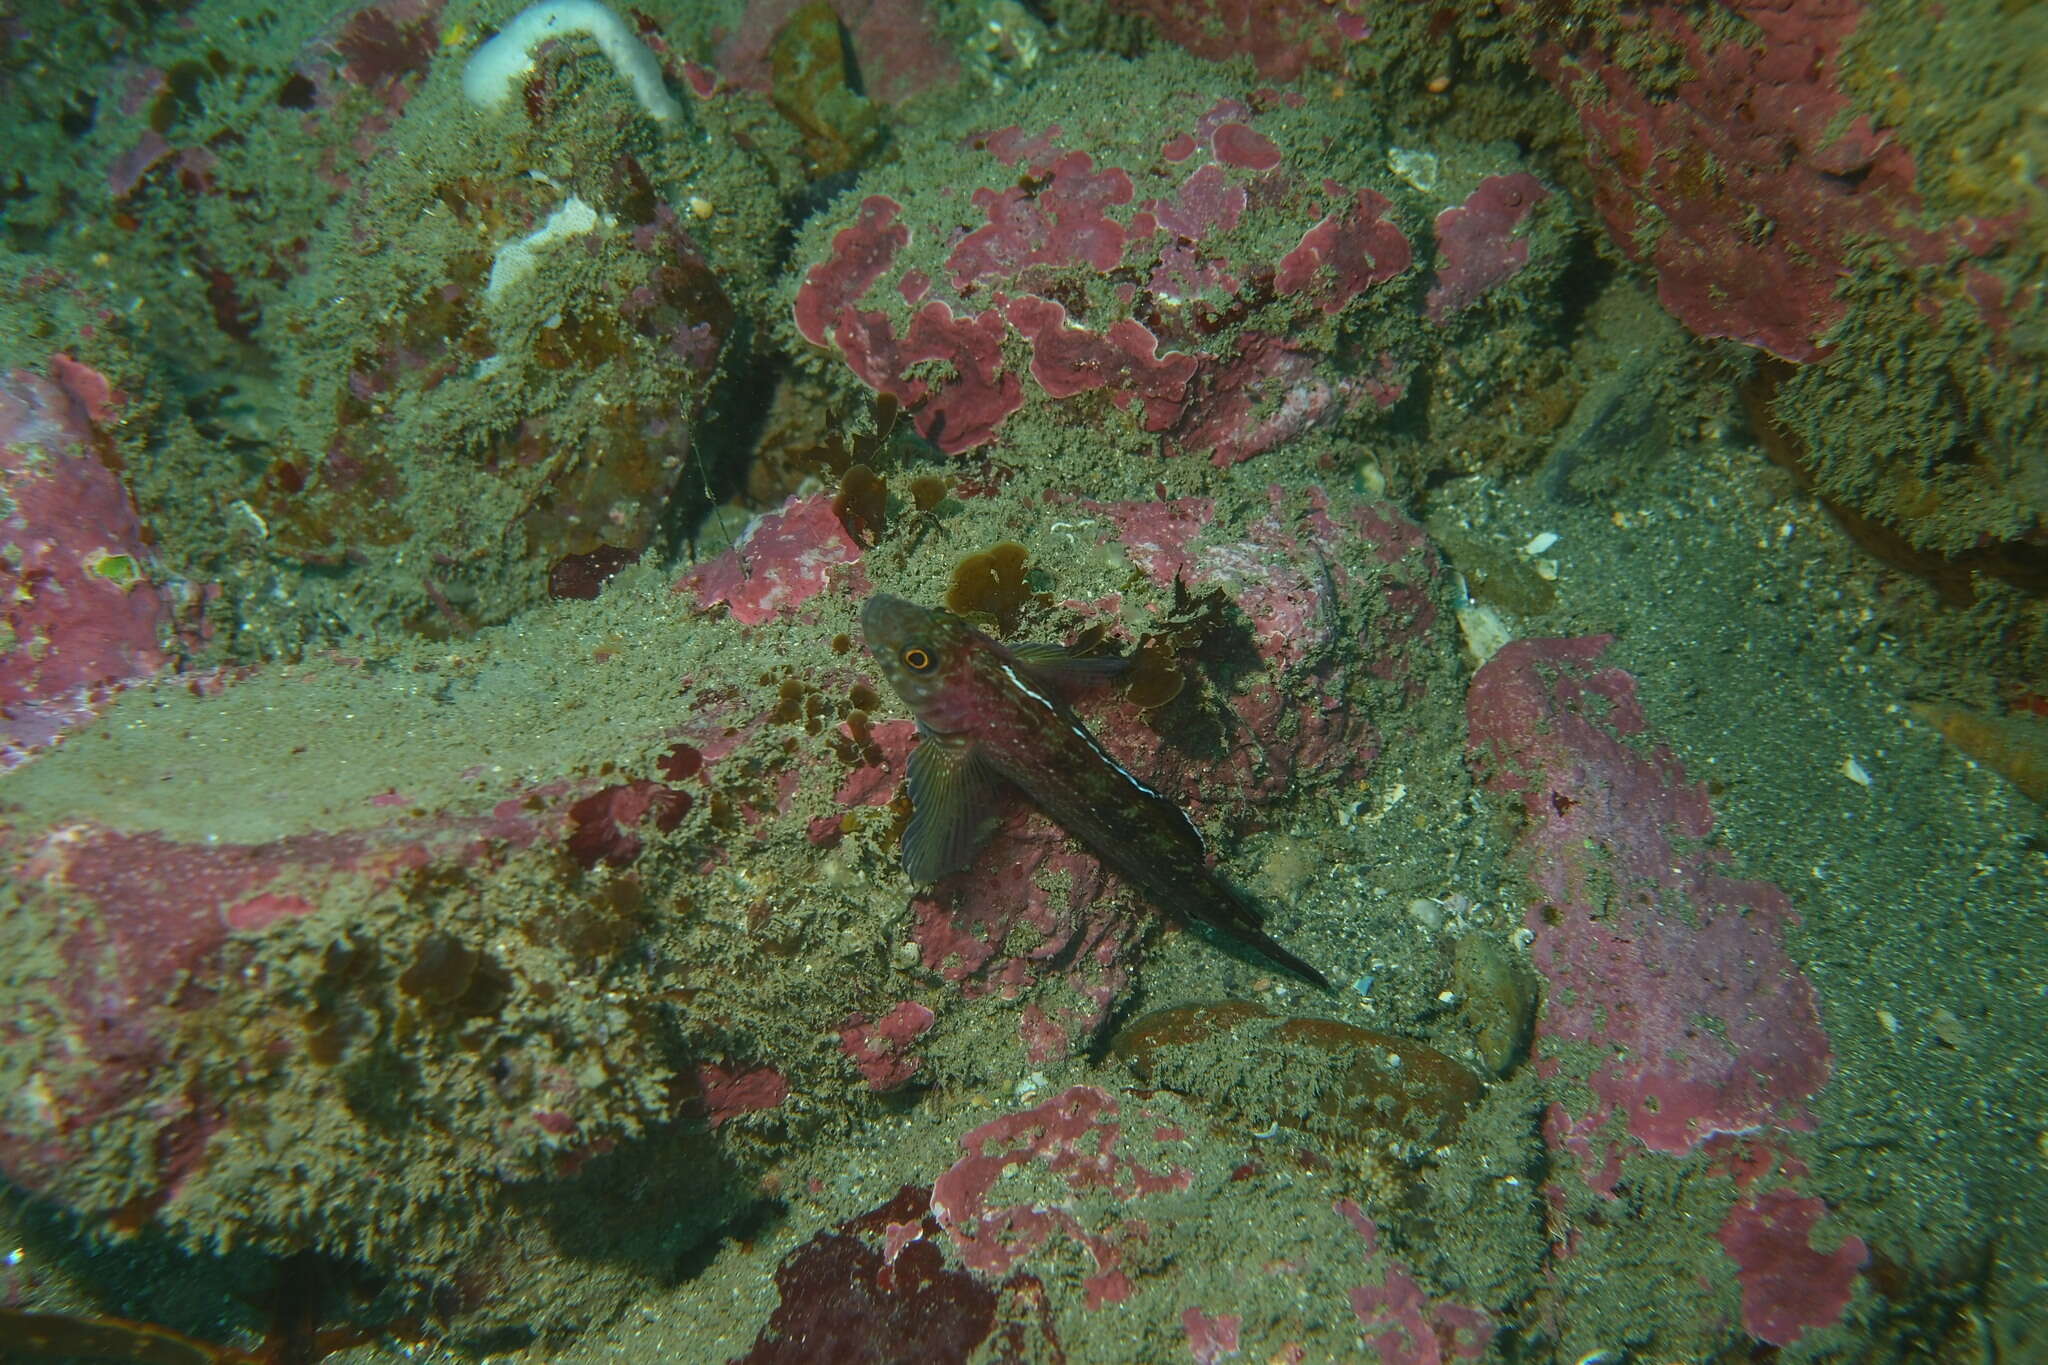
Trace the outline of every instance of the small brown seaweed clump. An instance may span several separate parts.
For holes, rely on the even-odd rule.
[[[856,463],[848,467],[843,475],[832,505],[835,514],[849,535],[865,548],[872,548],[887,526],[887,491],[885,479],[865,464]]]
[[[1149,712],[1158,711],[1182,695],[1188,677],[1182,661],[1185,653],[1210,647],[1231,627],[1233,615],[1242,620],[1226,592],[1219,587],[1211,587],[1198,594],[1191,594],[1183,581],[1175,578],[1173,603],[1154,629],[1141,639],[1132,655],[1132,666],[1124,680],[1124,698]],[[1215,655],[1213,646],[1204,652]]]
[[[511,991],[511,976],[487,953],[463,943],[451,935],[437,931],[424,937],[417,946],[413,963],[398,977],[399,988],[429,1008],[444,1011],[457,1019],[467,1019],[497,1015]]]
[[[1164,706],[1181,694],[1187,678],[1171,640],[1159,635],[1147,634],[1132,654],[1132,665],[1124,684],[1124,697],[1132,703],[1150,712]]]
[[[1005,637],[1016,631],[1022,609],[1033,597],[1026,581],[1027,548],[1015,541],[1006,541],[962,559],[956,567],[946,601],[947,607],[958,615],[991,617]]]

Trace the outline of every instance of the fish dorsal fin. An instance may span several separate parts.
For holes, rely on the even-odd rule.
[[[1033,681],[1060,692],[1066,692],[1100,684],[1118,677],[1129,669],[1132,661],[1119,655],[1078,654],[1069,646],[1051,643],[1023,643],[1006,647],[1018,668]]]
[[[1001,780],[972,744],[948,739],[920,727],[921,739],[908,760],[907,782],[913,813],[902,837],[902,866],[914,882],[930,883],[968,867],[993,826]]]

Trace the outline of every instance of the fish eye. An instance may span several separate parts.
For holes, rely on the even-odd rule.
[[[917,646],[909,646],[902,650],[899,657],[904,666],[916,673],[927,672],[933,665],[934,659],[927,650]]]

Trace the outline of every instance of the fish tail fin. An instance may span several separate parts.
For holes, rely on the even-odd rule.
[[[1334,989],[1328,979],[1316,968],[1283,946],[1264,930],[1261,912],[1241,893],[1212,872],[1194,894],[1181,898],[1179,903],[1191,919],[1252,948],[1267,958],[1327,991]]]

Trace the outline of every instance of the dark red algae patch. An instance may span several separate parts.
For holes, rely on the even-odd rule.
[[[638,857],[643,843],[636,829],[649,819],[660,832],[673,831],[692,806],[690,795],[645,779],[606,787],[570,805],[568,813],[573,826],[567,840],[568,852],[587,870],[602,861],[614,867],[626,867]]]
[[[549,575],[549,592],[554,599],[595,600],[609,580],[639,557],[639,551],[608,545],[602,545],[588,553],[564,555],[552,565]]]
[[[906,1185],[887,1204],[820,1234],[785,1258],[774,1274],[781,1300],[751,1350],[732,1365],[809,1365],[827,1360],[843,1365],[937,1365],[964,1361],[995,1329],[999,1292],[964,1271],[946,1269],[939,1246],[939,1227],[929,1214],[931,1190]]]

